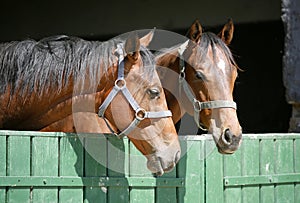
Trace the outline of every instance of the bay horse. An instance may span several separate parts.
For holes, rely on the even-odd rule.
[[[127,136],[148,160],[147,164],[149,171],[160,175],[173,169],[180,157],[180,147],[177,134],[171,117],[171,113],[168,109],[162,86],[155,68],[154,56],[146,47],[151,40],[153,32],[139,40],[136,34],[131,34],[125,39],[114,39],[104,42],[88,41],[75,37],[63,36],[54,36],[37,41],[33,40],[16,41],[0,44],[0,75],[1,79],[0,92],[0,129],[19,130],[33,130],[50,131],[55,128],[48,127],[52,125],[58,129],[55,123],[65,119],[72,124],[72,128],[61,128],[60,131],[69,132],[102,133],[108,129],[113,131],[118,137]],[[74,122],[78,123],[79,128],[74,129]],[[74,115],[78,116],[76,121]]]
[[[237,70],[239,69],[228,46],[232,40],[234,28],[232,20],[229,20],[218,35],[208,32],[202,32],[202,27],[197,19],[191,26],[187,34],[187,41],[173,47],[161,50],[156,56],[156,64],[161,67],[159,72],[163,87],[169,87],[165,90],[168,105],[173,114],[172,118],[175,124],[179,121],[185,112],[193,116],[198,127],[202,129],[205,128],[212,134],[220,153],[225,154],[230,154],[236,151],[241,144],[242,136],[242,130],[237,117],[236,108],[236,104],[233,100],[233,94],[234,84],[237,77]],[[174,73],[173,75],[170,70]]]

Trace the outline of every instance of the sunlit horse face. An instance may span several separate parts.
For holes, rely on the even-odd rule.
[[[233,93],[234,85],[237,75],[237,67],[227,46],[231,41],[233,33],[233,25],[232,20],[228,22],[217,36],[212,33],[202,33],[202,29],[199,22],[195,21],[188,32],[188,36],[191,40],[186,49],[184,54],[186,62],[186,79],[195,94],[197,99],[202,102],[222,100],[233,101]],[[242,132],[237,116],[236,109],[232,108],[215,108],[211,109],[203,109],[200,113],[201,121],[209,130],[212,133],[220,153],[232,153],[237,150],[241,142]]]
[[[138,126],[128,136],[129,138],[140,151],[147,157],[148,161],[147,165],[150,171],[159,175],[169,171],[173,168],[180,158],[180,147],[177,134],[171,117],[159,118],[151,119],[147,118],[141,121]],[[140,45],[146,46],[152,38],[152,33],[150,33],[141,39],[129,37],[125,44],[124,48],[127,55],[125,59],[125,76],[126,86],[140,107],[149,112],[159,112],[168,110],[164,92],[155,68],[155,63],[148,67],[143,64],[142,53]],[[122,131],[126,128],[135,117],[135,113],[128,102],[123,95],[119,93],[108,108],[105,115],[109,121],[111,121],[113,126]]]

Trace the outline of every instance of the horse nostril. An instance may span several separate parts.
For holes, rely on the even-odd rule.
[[[218,149],[221,154],[231,154],[235,152],[239,147],[241,143],[242,138],[242,134],[241,134],[238,136],[234,135],[230,130],[231,129],[226,129],[221,136],[218,143],[217,142]]]
[[[175,156],[175,164],[178,163],[178,162],[180,159],[181,152],[179,151],[178,151]]]
[[[226,144],[230,145],[232,142],[233,135],[229,129],[226,129],[224,133],[224,137],[223,140]]]

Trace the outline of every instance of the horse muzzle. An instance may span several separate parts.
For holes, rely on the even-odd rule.
[[[216,141],[219,153],[224,154],[231,154],[235,152],[239,147],[242,141],[242,133],[238,135],[233,134],[230,129],[226,129],[222,134],[219,139],[219,140]]]
[[[154,154],[154,155],[147,156],[148,160],[147,165],[148,169],[154,174],[158,176],[162,176],[165,173],[172,171],[178,162],[180,158],[181,152],[179,151],[177,151],[174,155],[170,157],[168,153],[167,154],[163,153]]]

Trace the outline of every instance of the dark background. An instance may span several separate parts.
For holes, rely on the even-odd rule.
[[[176,1],[141,0],[129,1],[101,1],[97,0],[73,1],[30,1],[8,1],[0,3],[0,41],[22,40],[28,38],[39,39],[43,37],[60,34],[64,34],[81,37],[90,40],[107,40],[114,36],[130,31],[140,29],[150,29],[154,27],[165,30],[173,31],[184,35],[191,24],[195,19],[199,19],[205,30],[219,31],[228,18],[232,18],[235,24],[234,38],[230,47],[240,68],[245,71],[239,73],[235,89],[234,96],[238,106],[238,116],[244,132],[249,133],[282,132],[287,132],[289,120],[291,113],[291,108],[287,103],[285,97],[285,90],[282,79],[282,58],[284,51],[284,30],[281,18],[281,0],[255,0],[251,1],[242,0]]]

